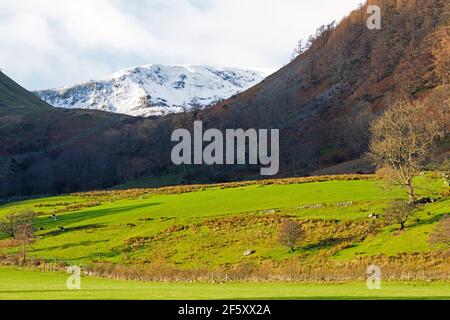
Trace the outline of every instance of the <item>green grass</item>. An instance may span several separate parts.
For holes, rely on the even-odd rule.
[[[41,239],[34,244],[31,255],[53,259],[67,259],[73,261],[99,259],[119,261],[123,258],[119,253],[124,240],[134,237],[154,237],[173,225],[189,225],[201,223],[206,219],[217,219],[227,216],[247,216],[258,211],[276,208],[287,210],[306,204],[327,203],[331,204],[344,201],[361,201],[363,206],[367,206],[367,201],[385,201],[402,195],[401,191],[385,192],[378,181],[364,181],[333,181],[314,183],[283,185],[252,185],[244,187],[221,189],[216,187],[189,193],[165,195],[148,195],[140,199],[130,199],[106,202],[99,206],[62,214],[57,222],[50,222],[46,216],[38,218],[37,226],[46,229],[40,233]],[[232,232],[223,231],[218,233],[203,228],[199,234],[192,229],[165,239],[153,246],[136,253],[136,258],[149,259],[163,255],[171,255],[171,262],[189,265],[211,261],[215,264],[236,262],[241,259],[242,251],[251,246],[252,239],[258,237],[256,228],[246,228]],[[5,215],[12,209],[30,208],[49,215],[55,209],[63,208],[65,203],[82,203],[88,200],[73,196],[65,196],[43,199],[37,199],[4,205],[0,209],[0,216]],[[332,218],[341,217],[351,219],[366,216],[355,207],[349,210],[335,208],[316,210],[315,214],[305,212],[305,217],[319,217],[328,216]],[[280,250],[272,240],[260,243],[257,247],[259,256]],[[58,226],[63,226],[69,231],[59,234],[47,234],[56,230]],[[213,242],[217,248],[207,252],[202,249]],[[221,254],[212,259],[210,253],[220,249]],[[39,204],[53,205],[62,204],[51,207],[35,207]],[[274,233],[273,228],[266,228],[259,231]],[[196,253],[196,259],[189,259],[188,253]],[[303,216],[303,210],[297,211],[294,215]],[[178,241],[179,236],[183,237],[185,241]],[[149,221],[142,221],[142,219],[154,219]],[[232,241],[236,245],[229,246]]]
[[[427,252],[432,250],[433,248],[428,241],[429,236],[433,231],[437,222],[445,214],[450,214],[450,198],[437,203],[428,205],[416,211],[404,231],[399,231],[397,225],[393,225],[385,228],[375,236],[371,236],[357,246],[341,251],[337,256],[340,258],[351,258],[357,255],[368,256],[378,254],[384,254],[391,256],[401,252],[409,253],[416,252]]]
[[[148,198],[117,201],[113,203],[105,203],[100,207],[84,210],[73,215],[66,215],[63,221],[71,222],[98,217],[109,216],[108,221],[112,222],[117,219],[112,215],[119,213],[128,219],[145,215],[153,217],[190,217],[211,216],[245,212],[275,208],[288,208],[304,204],[331,203],[346,201],[379,200],[393,199],[404,195],[398,189],[391,192],[384,191],[381,187],[381,183],[377,181],[357,181],[333,181],[314,183],[283,185],[252,185],[244,187],[223,189],[217,188],[209,188],[203,191],[169,195],[152,195]],[[0,207],[0,216],[5,214],[8,209],[32,208],[38,203],[79,202],[83,199],[70,196],[33,200],[8,204]]]
[[[330,180],[325,182],[266,184],[252,184],[245,186],[205,186],[182,193],[148,190],[113,191],[105,193],[78,194],[21,201],[0,206],[0,219],[13,210],[32,209],[40,214],[36,221],[38,238],[29,248],[29,256],[49,261],[62,260],[71,264],[82,262],[87,265],[100,262],[108,262],[156,269],[173,268],[180,270],[228,270],[249,264],[259,267],[268,265],[274,273],[280,265],[286,271],[290,261],[321,270],[322,274],[342,271],[357,274],[359,279],[365,275],[366,263],[391,261],[379,257],[396,257],[393,272],[401,271],[403,261],[400,254],[413,254],[404,261],[410,269],[447,272],[443,256],[429,257],[427,253],[437,252],[442,248],[430,244],[428,239],[442,216],[450,212],[450,198],[440,198],[437,202],[419,207],[401,233],[396,225],[383,225],[366,237],[362,237],[369,223],[368,213],[382,214],[392,199],[406,198],[405,192],[397,187],[387,191],[380,180]],[[83,291],[70,291],[65,288],[66,274],[0,268],[0,299],[253,299],[337,299],[450,298],[448,282],[385,282],[381,291],[371,291],[361,282],[348,282],[344,284],[241,283],[216,284],[150,283],[90,278],[83,278]],[[286,216],[299,220],[305,231],[305,237],[292,254],[277,242],[277,232],[280,221]],[[444,187],[440,179],[422,175],[415,180],[420,195],[438,198]],[[7,237],[0,241],[0,253],[10,254],[19,251],[17,247],[7,247]],[[58,210],[63,211],[56,222],[47,218]],[[252,257],[244,257],[243,252],[248,249],[256,250]],[[58,226],[64,226],[65,231],[59,233]],[[359,261],[357,266],[350,267],[354,261]],[[328,270],[322,263],[331,264]],[[426,254],[416,258],[415,253]],[[348,267],[338,267],[342,263]]]
[[[232,283],[222,284],[150,283],[130,281],[122,281],[82,277],[81,282],[81,290],[67,290],[66,283],[68,274],[31,271],[8,268],[0,268],[0,299],[103,299],[138,299],[147,300],[162,299],[180,300],[191,299],[199,300],[214,299],[450,299],[450,286],[444,282],[410,282],[406,283],[394,282],[382,282],[382,290],[368,290],[365,283],[359,282],[340,284],[306,284],[284,283]]]
[[[12,211],[28,208],[40,212],[36,227],[45,229],[38,232],[39,240],[34,243],[30,251],[31,256],[48,260],[59,259],[75,262],[107,261],[133,263],[147,263],[164,258],[168,264],[183,268],[202,267],[212,267],[243,262],[242,252],[250,248],[256,250],[253,260],[282,260],[293,256],[276,242],[277,221],[267,221],[265,210],[277,210],[272,216],[291,216],[305,222],[311,221],[323,230],[312,230],[305,243],[298,248],[297,254],[318,254],[323,248],[316,244],[324,240],[326,235],[348,237],[360,232],[367,221],[367,215],[372,212],[382,213],[391,199],[405,197],[401,189],[385,190],[381,181],[371,180],[355,180],[351,181],[332,181],[295,184],[252,185],[232,188],[208,187],[192,192],[177,194],[163,194],[145,193],[131,198],[123,199],[106,196],[99,198],[89,198],[72,195],[30,200],[0,206],[0,218]],[[425,207],[419,215],[423,220],[409,224],[405,233],[396,234],[393,226],[385,228],[375,235],[333,254],[337,259],[351,259],[359,255],[387,254],[392,255],[402,252],[428,251],[432,249],[426,240],[440,216],[449,211],[450,204],[448,200]],[[99,200],[100,205],[59,214],[59,221],[49,221],[48,216],[56,210],[72,205],[86,203]],[[418,177],[418,182],[424,195],[439,191],[440,180]],[[147,239],[144,245],[129,251],[125,245],[126,240],[137,237]],[[352,206],[339,208],[338,203],[352,200]],[[304,206],[321,204],[320,208],[304,208]],[[56,230],[63,225],[67,230],[61,233]],[[6,249],[11,253],[14,249]]]
[[[0,106],[26,106],[42,108],[45,107],[45,108],[50,107],[48,104],[43,101],[36,95],[26,90],[20,86],[4,74],[5,73],[0,72]]]
[[[183,180],[182,176],[178,174],[172,174],[168,175],[153,177],[146,177],[134,180],[130,182],[119,185],[110,189],[114,190],[124,190],[132,188],[154,188],[166,186],[173,186],[182,184]]]
[[[112,262],[122,264],[145,265],[157,263],[180,269],[213,269],[237,265],[248,262],[258,265],[262,263],[281,263],[287,260],[298,258],[308,261],[325,257],[331,261],[349,261],[356,258],[382,255],[395,256],[401,253],[432,252],[440,248],[430,245],[428,239],[442,215],[450,212],[450,202],[448,198],[421,207],[407,224],[404,232],[397,232],[398,226],[394,225],[383,227],[364,239],[363,235],[368,225],[368,214],[373,212],[382,214],[392,199],[406,197],[404,191],[398,188],[385,190],[382,181],[374,180],[331,181],[290,184],[256,184],[234,187],[206,186],[191,192],[172,194],[160,194],[150,191],[130,192],[116,191],[105,194],[73,195],[28,200],[0,206],[0,218],[13,210],[32,209],[40,213],[36,221],[37,227],[44,229],[37,232],[38,240],[31,245],[29,256],[50,261],[63,260],[72,263]],[[280,221],[286,215],[301,222],[306,230],[305,237],[292,254],[277,242],[277,232]],[[444,185],[440,179],[423,176],[416,178],[419,194],[437,197]],[[47,218],[53,212],[75,205],[84,205],[96,201],[98,206],[86,207],[58,214],[60,219],[52,222]],[[243,252],[248,249],[256,250],[252,257],[244,257]],[[14,253],[18,248],[3,248],[4,253]],[[338,204],[351,200],[351,206],[342,207]],[[63,226],[66,230],[58,233],[58,226]]]

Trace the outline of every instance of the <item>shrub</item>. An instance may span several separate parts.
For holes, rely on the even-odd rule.
[[[289,247],[292,252],[295,252],[295,247],[300,240],[304,237],[304,233],[300,224],[296,221],[289,219],[285,219],[282,223],[279,230],[278,240],[280,244]]]

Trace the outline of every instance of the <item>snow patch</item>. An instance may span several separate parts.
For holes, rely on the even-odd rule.
[[[260,71],[231,68],[223,68],[199,65],[186,65],[170,66],[150,64],[138,67],[124,69],[98,80],[55,89],[45,90],[35,92],[45,101],[56,107],[70,108],[93,109],[115,112],[136,116],[156,116],[191,110],[195,107],[205,107],[230,97],[255,85],[264,79],[265,73]]]

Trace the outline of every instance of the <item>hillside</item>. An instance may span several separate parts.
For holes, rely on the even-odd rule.
[[[331,24],[319,28],[309,44],[309,48],[293,61],[253,88],[206,111],[201,117],[212,127],[224,128],[228,126],[280,128],[282,172],[287,175],[305,174],[314,170],[357,158],[367,150],[369,122],[385,109],[394,98],[404,96],[414,99],[423,99],[431,94],[436,87],[450,83],[450,4],[444,0],[409,1],[405,0],[383,0],[379,1],[368,1],[365,5],[351,13],[337,25]],[[367,5],[373,3],[381,7],[383,26],[380,30],[370,30],[366,27]]]
[[[187,65],[183,66],[147,65],[139,67],[124,69],[102,79],[56,89],[44,90],[36,92],[41,98],[56,107],[100,110],[125,114],[133,116],[159,116],[209,106],[243,91],[259,83],[265,77],[261,72],[231,68],[220,68],[208,66]]]
[[[257,85],[210,108],[152,119],[135,118],[87,110],[63,110],[56,108],[35,117],[28,110],[3,106],[0,121],[0,197],[21,195],[65,193],[107,188],[137,180],[140,187],[159,185],[153,180],[171,183],[199,183],[233,181],[259,178],[259,166],[174,166],[171,161],[171,134],[175,128],[192,129],[194,120],[203,120],[205,129],[251,128],[280,129],[280,176],[301,176],[341,163],[358,159],[367,150],[369,122],[383,111],[395,97],[405,96],[431,103],[436,92],[448,93],[449,76],[450,18],[448,1],[440,0],[408,1],[404,0],[381,0],[376,3],[382,8],[383,26],[379,31],[366,28],[367,4],[352,12],[340,23],[321,27],[311,40],[308,49],[296,59]],[[370,172],[365,165],[360,168],[351,168],[351,172]],[[445,155],[449,148],[444,142],[444,150],[437,151]]]
[[[49,192],[53,193],[59,189],[63,191],[69,177],[66,172],[71,168],[75,175],[79,175],[81,166],[74,167],[83,146],[99,144],[98,137],[111,129],[127,125],[133,118],[121,115],[117,115],[98,111],[82,110],[66,110],[52,107],[33,94],[21,87],[5,75],[0,72],[0,196],[17,195],[27,196],[32,194]],[[60,174],[59,183],[56,178]],[[84,159],[90,155],[84,154]]]
[[[0,71],[0,107],[7,106],[32,106],[42,108],[47,108],[51,106],[44,102],[40,99],[34,94],[28,91],[16,83]]]
[[[114,273],[123,278],[139,277],[145,270],[147,279],[201,277],[211,273],[228,274],[241,279],[254,275],[264,277],[283,277],[294,272],[299,279],[321,279],[324,275],[336,279],[364,279],[368,265],[377,264],[382,267],[384,277],[401,280],[401,274],[409,274],[412,280],[424,275],[429,279],[445,279],[449,271],[448,257],[440,244],[430,244],[429,239],[441,219],[450,209],[450,204],[442,178],[431,175],[416,177],[421,195],[435,198],[436,202],[419,207],[402,232],[396,224],[386,223],[384,211],[392,199],[407,197],[400,189],[386,190],[377,176],[354,176],[317,177],[215,185],[84,193],[11,203],[0,207],[0,217],[4,217],[13,210],[31,209],[39,215],[36,222],[37,238],[29,250],[29,256],[47,263],[83,263],[99,274],[110,275]],[[294,253],[277,242],[280,223],[288,217],[300,223],[305,233]],[[12,241],[3,236],[0,245],[6,254],[17,252]],[[375,212],[382,217],[374,223],[367,216]],[[14,256],[1,257],[4,264],[13,263]],[[58,217],[56,221],[50,219],[53,213]],[[244,256],[245,250],[251,250],[252,254]],[[129,267],[120,269],[122,264]]]

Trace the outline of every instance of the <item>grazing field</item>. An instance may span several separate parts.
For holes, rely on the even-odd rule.
[[[196,300],[219,299],[450,299],[450,286],[443,282],[409,282],[405,283],[393,282],[383,283],[381,290],[368,290],[364,282],[357,282],[341,284],[307,284],[285,283],[244,283],[210,284],[162,283],[151,283],[91,278],[81,278],[81,290],[68,290],[66,286],[67,275],[63,273],[40,272],[7,268],[0,268],[0,300],[9,299],[93,299],[178,300],[192,299]]]
[[[0,220],[15,211],[30,209],[37,213],[35,240],[28,248],[28,261],[42,270],[62,270],[65,265],[82,263],[93,275],[114,277],[120,279],[162,280],[171,281],[196,279],[205,282],[220,282],[224,276],[230,276],[234,282],[221,285],[152,284],[140,282],[115,282],[108,280],[86,279],[86,290],[81,293],[66,293],[68,298],[83,294],[92,297],[112,298],[125,296],[139,298],[139,292],[150,290],[142,296],[149,298],[178,298],[228,298],[273,297],[277,298],[302,297],[375,297],[378,293],[365,290],[364,280],[367,275],[367,266],[374,264],[382,268],[384,278],[392,280],[383,292],[386,298],[442,295],[443,284],[431,283],[399,283],[398,280],[448,280],[450,265],[448,250],[444,245],[430,243],[429,239],[444,216],[450,212],[450,200],[442,177],[430,174],[416,177],[419,195],[434,198],[434,203],[420,205],[408,221],[404,230],[399,230],[399,225],[385,222],[383,213],[393,199],[406,198],[405,192],[395,187],[386,190],[384,183],[375,176],[353,176],[319,177],[201,186],[184,186],[155,189],[135,189],[82,193],[10,203],[0,206]],[[278,243],[279,225],[287,218],[300,222],[304,235],[293,252]],[[5,265],[15,265],[22,249],[5,235],[0,235],[0,261]],[[3,297],[34,297],[33,290],[12,290],[15,285],[9,279],[8,272],[3,271]],[[270,279],[281,283],[291,279],[307,282],[311,280],[320,282],[347,281],[346,285],[304,285],[261,284]],[[46,280],[57,279],[57,274],[24,273],[30,277],[30,286],[45,286]],[[375,223],[368,216],[375,213],[381,216]],[[260,284],[235,282],[261,279]],[[50,299],[59,295],[42,289]],[[40,289],[35,289],[37,298]]]

